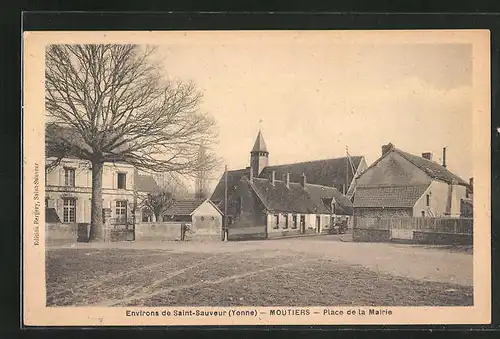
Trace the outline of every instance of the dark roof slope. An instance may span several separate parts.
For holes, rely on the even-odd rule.
[[[188,200],[179,200],[175,201],[173,205],[164,212],[164,215],[187,216],[191,215],[192,211],[193,212],[206,200],[197,200],[192,199]]]
[[[227,171],[227,175],[228,195],[230,195],[236,188],[239,182],[243,176],[249,176],[249,169],[240,169],[238,170]],[[225,195],[225,173],[219,181],[210,199],[211,201],[215,202],[219,202],[223,200]]]
[[[420,185],[418,186],[401,186],[397,187],[393,186],[389,187],[357,187],[354,199],[354,204],[355,208],[361,208],[365,207],[374,208],[412,208],[418,200],[429,186],[430,185]]]
[[[326,186],[335,186],[339,187],[346,182],[346,174],[348,177],[348,185],[353,181],[353,175],[349,164],[349,169],[348,166],[348,157],[340,157],[342,158],[329,159],[296,163],[290,164],[271,166],[265,167],[259,177],[266,178],[270,176],[272,171],[275,171],[275,175],[277,179],[282,179],[285,174],[290,172],[290,182],[300,182],[302,173],[306,174],[306,179],[308,183]],[[362,156],[351,156],[351,160],[356,170],[363,158]]]
[[[135,176],[135,189],[140,192],[147,192],[149,193],[160,192],[161,190],[153,176],[149,175],[144,175],[136,173]]]
[[[444,181],[448,183],[454,182],[459,185],[468,186],[468,183],[436,162],[426,159],[422,157],[411,154],[398,149],[392,149],[399,154],[407,160],[428,174],[432,178]]]
[[[325,204],[324,200],[335,198],[338,207],[337,214],[352,214],[352,205],[350,201],[334,188],[308,184],[304,188],[298,183],[290,183],[288,189],[284,182],[276,179],[274,187],[269,179],[256,178],[252,181],[251,186],[267,208],[274,211],[281,212],[312,214],[329,214],[331,212],[327,204]]]

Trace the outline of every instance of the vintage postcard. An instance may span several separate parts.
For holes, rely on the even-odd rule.
[[[235,31],[25,32],[23,36],[23,314],[25,326],[174,325],[266,325],[487,324],[491,322],[490,229],[490,36],[487,30],[415,30],[411,31]]]

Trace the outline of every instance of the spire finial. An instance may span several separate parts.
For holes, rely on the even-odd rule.
[[[262,127],[263,119],[259,119],[259,131],[261,131]]]

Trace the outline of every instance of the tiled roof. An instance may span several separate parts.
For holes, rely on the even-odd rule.
[[[335,198],[337,202],[337,214],[352,214],[352,203],[335,188],[309,184],[304,187],[298,183],[290,183],[288,189],[284,182],[276,179],[274,187],[269,179],[256,178],[252,181],[251,186],[267,208],[273,211],[282,212],[291,212],[309,214],[327,214],[331,213],[327,203],[326,205],[324,200]]]
[[[342,157],[340,158],[328,159],[322,160],[303,162],[265,167],[258,177],[268,179],[273,171],[275,171],[275,178],[281,181],[286,173],[290,173],[290,182],[298,183],[301,179],[301,176],[304,172],[308,183],[313,184],[340,188],[345,183],[348,157]],[[240,180],[244,176],[249,176],[249,169],[241,169],[237,170],[228,171],[228,197],[232,193]],[[212,202],[221,202],[224,198],[225,182],[223,174],[211,197]],[[352,156],[351,159],[356,170],[363,158],[362,156]],[[349,183],[354,179],[350,168],[347,174]]]
[[[418,186],[407,186],[375,187],[357,187],[354,199],[354,204],[355,208],[361,207],[380,208],[412,208],[418,200],[429,186],[430,185],[420,185]]]
[[[135,177],[135,187],[137,191],[142,192],[146,192],[151,193],[156,192],[160,192],[161,190],[153,176],[149,175],[136,174]]]
[[[303,173],[305,174],[308,183],[326,186],[332,186],[340,188],[346,181],[346,174],[348,177],[348,185],[353,181],[353,176],[347,157],[342,157],[340,158],[328,159],[322,160],[303,162],[265,167],[259,177],[265,178],[269,178],[272,171],[275,171],[275,177],[281,180],[286,173],[290,173],[290,182],[300,182],[300,178]],[[351,160],[356,170],[363,158],[362,156],[351,156]]]
[[[254,145],[252,149],[252,152],[268,152],[267,147],[262,134],[260,130],[255,141]]]
[[[193,212],[206,200],[197,200],[191,199],[193,200],[179,200],[175,201],[173,205],[164,212],[164,215],[187,216],[191,215],[192,211]]]
[[[422,157],[411,154],[398,149],[394,149],[394,151],[419,168],[428,174],[432,178],[444,181],[448,183],[456,182],[456,184],[468,186],[468,183],[436,162],[426,159]]]

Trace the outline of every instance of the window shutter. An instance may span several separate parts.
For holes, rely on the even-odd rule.
[[[59,170],[59,186],[64,186],[65,184],[65,180],[64,182],[65,176],[64,169],[62,168],[60,169]]]

